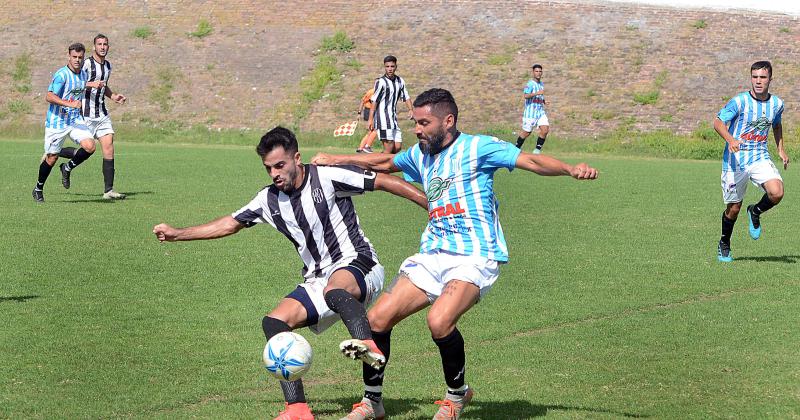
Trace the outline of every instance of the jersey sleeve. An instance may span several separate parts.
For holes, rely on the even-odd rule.
[[[418,162],[421,160],[422,154],[418,144],[396,155],[393,159],[393,164],[404,173],[404,179],[413,182],[422,183],[422,175],[419,168]]]
[[[232,217],[244,226],[248,228],[260,223],[266,223],[273,224],[272,218],[269,211],[267,201],[268,188],[265,188],[254,197],[250,202],[235,212],[231,214]]]
[[[532,81],[529,81],[526,85],[522,92],[525,94],[529,94],[534,92],[534,86]]]
[[[373,103],[377,103],[377,101],[380,97],[382,93],[382,86],[381,79],[376,79],[375,84],[373,89],[373,93],[370,99]]]
[[[521,150],[512,144],[494,137],[485,136],[481,136],[479,141],[478,150],[478,155],[481,156],[481,166],[484,168],[493,169],[506,168],[511,172],[516,166],[516,162]]]
[[[403,101],[406,101],[410,99],[410,98],[405,81],[403,81],[403,85],[402,96],[400,99]]]
[[[772,123],[773,127],[779,124],[781,124],[782,119],[782,115],[784,108],[784,103],[781,101],[777,111],[776,110],[775,115]]]
[[[717,116],[720,120],[726,123],[732,120],[738,116],[739,112],[739,107],[735,97],[734,97],[720,110]]]
[[[372,171],[353,165],[336,166],[318,167],[318,171],[321,177],[323,176],[329,179],[337,197],[345,197],[362,194],[367,191],[374,191],[375,185],[376,173]]]
[[[54,76],[53,79],[48,87],[48,92],[52,92],[60,97],[63,95],[63,91],[65,86],[65,78],[61,72],[57,72]]]

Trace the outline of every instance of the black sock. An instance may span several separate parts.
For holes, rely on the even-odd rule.
[[[114,159],[107,159],[103,159],[102,169],[104,180],[105,191],[103,192],[108,192],[113,189],[115,171],[114,164]]]
[[[775,206],[776,204],[772,203],[767,194],[765,193],[759,202],[753,206],[752,211],[754,215],[758,216],[762,213],[765,212]]]
[[[734,227],[736,220],[732,220],[727,218],[724,211],[722,217],[722,235],[720,241],[730,245],[730,240]]]
[[[516,147],[520,149],[525,141],[525,138],[519,137],[518,136],[516,143]]]
[[[541,150],[545,142],[545,138],[539,137],[537,139],[536,149],[539,150]]]
[[[74,156],[76,152],[76,148],[70,147],[65,147],[64,149],[63,147],[59,153],[59,157],[67,158],[68,159],[72,159]]]
[[[79,148],[76,152],[74,157],[68,162],[67,166],[70,170],[74,168],[82,163],[93,154],[88,152],[82,148]]]
[[[306,402],[303,385],[301,380],[298,380],[290,382],[280,381],[280,383],[285,399],[287,403]],[[267,316],[262,319],[262,326],[266,339],[268,340],[275,335],[281,332],[291,331],[291,328],[288,324],[281,320]]]
[[[53,166],[48,165],[46,161],[43,160],[40,164],[38,175],[38,181],[35,189],[42,189],[46,181],[49,176]]]
[[[445,378],[448,388],[453,389],[458,389],[464,386],[465,382],[465,358],[464,341],[460,331],[456,328],[448,335],[442,338],[434,338],[433,340],[439,348]]]
[[[367,319],[364,307],[353,295],[343,289],[330,289],[324,296],[325,301],[329,308],[340,315],[341,319],[353,338],[363,340],[372,339],[369,323]]]
[[[376,369],[365,363],[362,366],[363,379],[365,386],[378,387],[382,386],[384,377],[385,365],[380,369]],[[388,364],[391,348],[390,343],[392,330],[384,332],[371,331],[372,337],[378,348],[384,355]],[[365,397],[366,397],[375,402],[379,402],[381,398],[381,392],[375,392],[365,391]]]

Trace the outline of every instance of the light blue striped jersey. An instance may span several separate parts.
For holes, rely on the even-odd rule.
[[[523,114],[523,119],[537,119],[545,114],[544,105],[544,95],[537,95],[530,98],[526,98]],[[531,78],[522,92],[525,94],[529,94],[534,92],[543,90],[544,86],[542,82],[537,82]]]
[[[730,154],[726,142],[723,154],[723,171],[744,171],[757,162],[770,159],[768,148],[768,138],[770,127],[780,124],[785,102],[775,95],[770,95],[769,99],[762,101],[755,99],[748,91],[739,94],[732,98],[718,114],[718,118],[727,124],[729,133],[736,139],[743,141],[738,152]]]
[[[83,72],[76,73],[72,72],[66,65],[56,72],[51,83],[48,88],[48,91],[53,93],[64,100],[76,100],[81,101],[83,98],[86,80]],[[81,119],[81,109],[65,107],[50,103],[48,109],[45,127],[50,128],[62,129],[74,125],[76,119]]]
[[[493,191],[493,178],[495,171],[501,168],[514,169],[520,150],[510,143],[489,136],[460,133],[449,146],[434,156],[424,154],[417,145],[395,156],[393,163],[403,171],[408,180],[421,183],[428,199],[429,221],[421,237],[420,252],[442,250],[461,255],[477,255],[500,262],[508,262],[508,249],[498,218],[498,202]]]

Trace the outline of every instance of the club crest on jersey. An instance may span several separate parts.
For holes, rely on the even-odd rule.
[[[67,92],[76,100],[82,99],[84,91],[84,89],[82,88],[75,88]]]
[[[323,202],[324,200],[324,195],[321,188],[314,188],[311,193],[313,201],[318,204]]]
[[[769,120],[766,116],[763,116],[751,122],[748,124],[748,128],[750,128],[754,130],[762,131],[768,129],[771,125],[771,124]]]
[[[426,191],[426,195],[429,202],[432,202],[440,199],[444,192],[451,186],[452,178],[443,179],[439,177],[435,177],[431,179],[431,180]]]

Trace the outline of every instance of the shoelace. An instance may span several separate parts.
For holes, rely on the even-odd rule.
[[[457,407],[453,401],[449,400],[438,400],[434,403],[441,406],[437,415],[442,414],[446,415],[450,418],[454,418],[456,414]],[[442,412],[444,409],[444,413]]]
[[[358,414],[362,416],[366,416],[371,413],[370,412],[370,408],[367,403],[364,402],[354,403],[352,409],[351,414]]]

